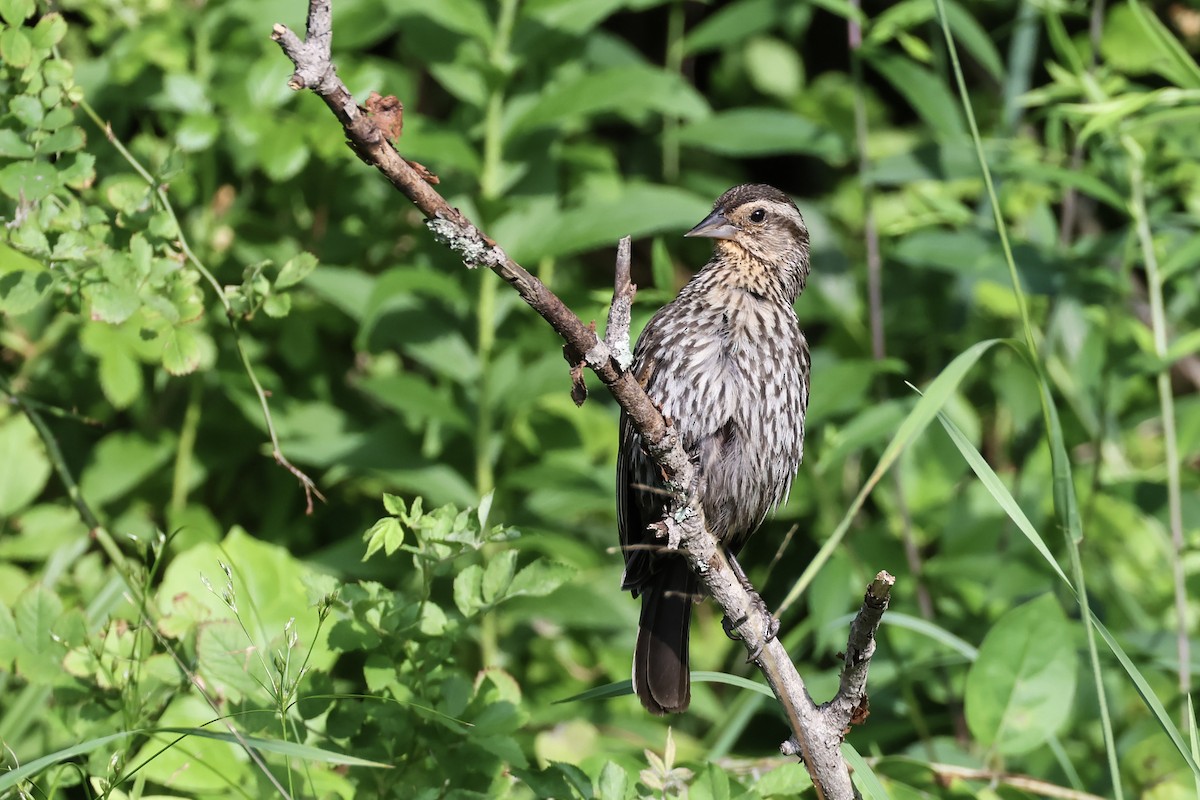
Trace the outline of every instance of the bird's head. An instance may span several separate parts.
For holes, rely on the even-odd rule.
[[[712,212],[684,236],[712,238],[717,254],[735,261],[752,260],[757,268],[772,271],[793,299],[804,287],[809,270],[809,233],[800,212],[788,196],[774,187],[764,184],[743,184],[728,190],[716,202]]]

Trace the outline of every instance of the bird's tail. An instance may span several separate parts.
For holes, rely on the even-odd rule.
[[[641,589],[642,605],[633,668],[633,686],[645,709],[657,715],[686,711],[690,701],[689,632],[693,600],[696,594],[696,579],[686,561],[679,557],[665,557],[651,579]]]

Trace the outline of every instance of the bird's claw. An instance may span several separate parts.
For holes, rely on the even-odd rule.
[[[780,626],[779,620],[773,616],[768,616],[769,621],[763,638],[753,647],[751,652],[747,658],[746,663],[752,663],[757,661],[766,645],[777,637]]]
[[[777,637],[780,626],[779,620],[768,613],[764,602],[756,593],[753,597],[754,605],[766,615],[768,620],[767,628],[761,640],[753,644],[745,663],[751,663],[758,660],[767,644]],[[737,629],[749,619],[749,615],[743,615],[736,621],[732,621],[727,617],[722,617],[722,627],[728,637],[735,641],[746,641]]]
[[[736,641],[741,641],[742,637],[736,629],[747,621],[749,615],[743,615],[740,619],[735,622],[730,620],[728,616],[722,617],[721,623],[724,631],[729,639]]]

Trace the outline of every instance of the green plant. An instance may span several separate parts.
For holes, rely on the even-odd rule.
[[[617,413],[599,391],[578,410],[553,336],[495,279],[460,270],[391,191],[353,157],[321,103],[286,89],[288,66],[266,36],[275,20],[299,27],[304,5],[127,3],[2,1],[0,16],[0,484],[0,731],[10,771],[0,791],[50,796],[644,796],[667,775],[693,797],[777,797],[804,791],[803,771],[769,757],[782,731],[707,604],[697,609],[694,667],[730,677],[697,683],[693,711],[664,731],[627,697],[554,702],[626,680],[635,606],[620,594],[611,496]],[[900,578],[871,678],[872,715],[850,740],[877,779],[863,794],[1028,797],[1006,774],[1102,796],[1193,796],[1191,682],[1194,651],[1195,460],[1200,449],[1195,292],[1188,290],[1197,251],[1194,40],[1186,7],[1158,16],[1145,4],[899,3],[882,10],[838,3],[527,0],[377,3],[338,0],[334,56],[355,97],[392,93],[407,105],[401,151],[438,174],[445,193],[586,319],[601,317],[611,293],[611,244],[634,236],[635,331],[707,255],[704,246],[678,238],[730,184],[765,179],[795,194],[813,235],[814,277],[797,309],[815,354],[806,461],[790,498],[744,558],[772,608],[783,607],[783,637],[820,697],[831,693],[845,618],[869,576],[886,566]],[[1044,663],[1000,646],[1027,613],[1050,631]],[[996,673],[1041,680],[1071,707],[1046,710]],[[875,229],[882,303],[872,312],[867,291],[868,209]],[[274,457],[312,478],[326,499],[306,515],[305,489]],[[851,22],[862,27],[857,73],[840,45]]]

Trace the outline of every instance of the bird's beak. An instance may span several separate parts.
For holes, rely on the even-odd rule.
[[[685,237],[698,237],[718,239],[732,239],[738,234],[739,228],[730,222],[724,215],[721,209],[716,209],[702,221],[685,234]]]

